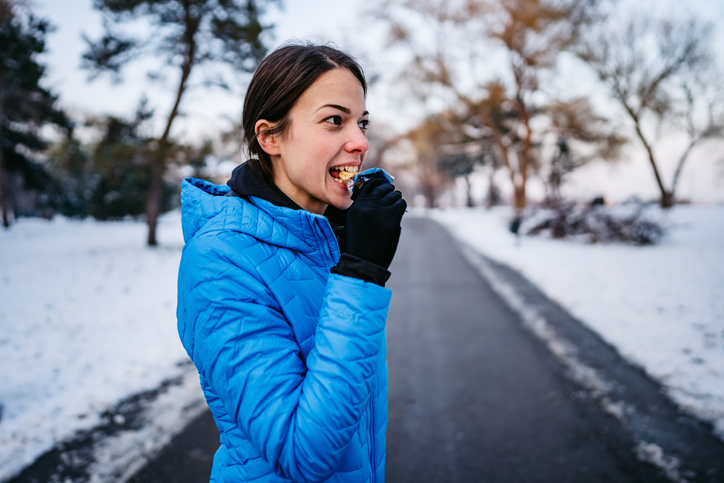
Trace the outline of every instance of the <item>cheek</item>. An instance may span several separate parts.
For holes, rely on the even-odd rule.
[[[334,133],[322,132],[310,132],[306,138],[303,141],[305,148],[309,153],[314,153],[317,160],[321,163],[328,162],[336,153],[339,149],[339,142]]]
[[[326,171],[329,167],[327,165],[330,156],[328,146],[321,140],[310,140],[311,141],[303,143],[300,147],[303,163],[306,170],[313,170]]]

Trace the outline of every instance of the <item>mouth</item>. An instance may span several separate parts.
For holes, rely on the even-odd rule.
[[[346,186],[348,185],[348,180],[352,179],[359,171],[359,166],[336,166],[331,168],[330,168],[329,172],[333,179],[340,184]]]

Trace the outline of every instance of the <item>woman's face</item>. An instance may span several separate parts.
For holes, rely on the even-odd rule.
[[[368,121],[363,88],[358,79],[346,69],[338,68],[323,74],[299,99],[289,114],[291,124],[284,136],[275,136],[268,148],[262,142],[262,147],[271,155],[274,171],[274,183],[301,207],[313,213],[322,214],[329,204],[344,210],[352,203],[346,184],[337,177],[340,167],[349,171],[359,171],[369,146],[366,137],[366,128]],[[257,133],[260,126],[264,121],[257,121]]]

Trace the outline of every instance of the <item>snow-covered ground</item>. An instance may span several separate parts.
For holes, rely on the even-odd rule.
[[[483,209],[435,210],[428,214],[443,224],[459,239],[484,255],[515,268],[614,346],[627,359],[640,366],[666,387],[671,397],[683,408],[714,424],[718,437],[724,438],[724,206],[699,207],[693,206],[678,206],[666,213],[653,209],[668,229],[668,234],[659,245],[646,247],[594,244],[529,237],[518,240],[506,229],[512,214],[506,207],[489,211]]]
[[[154,249],[145,247],[146,226],[142,223],[22,219],[9,230],[0,231],[0,425],[0,482],[15,474],[57,443],[74,435],[76,431],[91,428],[100,423],[102,414],[130,395],[157,388],[163,380],[183,376],[183,382],[170,390],[173,401],[158,400],[164,417],[153,418],[153,444],[162,444],[188,414],[188,407],[202,407],[202,397],[193,366],[177,364],[188,359],[176,333],[176,277],[183,243],[178,213],[162,218],[158,235],[162,245]],[[110,456],[96,455],[99,462]],[[153,449],[135,444],[148,452]]]
[[[146,227],[141,223],[22,219],[8,231],[0,231],[0,444],[0,481],[12,476],[56,444],[102,422],[102,414],[128,396],[158,387],[162,381],[182,376],[182,382],[160,397],[146,431],[122,434],[100,447],[90,481],[110,481],[111,461],[122,461],[126,472],[131,471],[130,449],[151,454],[190,418],[188,408],[204,408],[194,368],[177,363],[188,360],[176,333],[175,313],[177,268],[183,244],[178,213],[163,218],[158,232],[162,245],[152,250],[145,246]],[[457,236],[486,255],[516,268],[606,339],[629,359],[667,386],[673,398],[684,407],[716,424],[719,435],[724,437],[724,296],[724,207],[678,207],[665,216],[670,233],[658,247],[594,245],[527,237],[517,242],[507,230],[509,210],[448,210],[429,213]]]

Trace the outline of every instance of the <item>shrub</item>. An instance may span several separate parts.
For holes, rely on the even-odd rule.
[[[608,207],[599,203],[592,203],[583,205],[572,202],[562,202],[554,207],[538,208],[524,214],[516,221],[511,222],[511,230],[517,224],[518,231],[522,234],[534,236],[546,236],[559,239],[566,238],[575,238],[591,243],[623,243],[635,245],[654,245],[665,235],[664,226],[646,215],[646,205],[640,203],[614,207]]]

